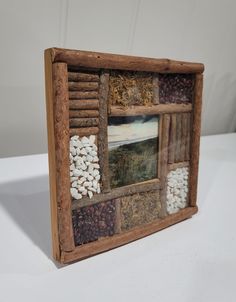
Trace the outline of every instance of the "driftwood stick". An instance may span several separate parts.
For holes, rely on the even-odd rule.
[[[98,89],[98,82],[70,82],[68,83],[69,87],[69,90],[72,91],[93,91]]]
[[[168,162],[170,163],[174,163],[175,159],[176,143],[176,114],[171,114],[170,132],[169,143],[169,155]]]
[[[162,218],[166,216],[166,181],[168,170],[168,153],[169,137],[170,117],[170,115],[166,114],[161,117],[163,118],[162,125],[162,139],[160,153],[161,151],[161,162],[160,173],[161,190],[160,195],[162,207],[161,214]]]
[[[156,73],[153,77],[153,104],[157,105],[158,103],[159,105],[159,79],[157,74]]]
[[[69,123],[70,127],[91,127],[98,126],[99,121],[98,118],[74,118],[70,119]]]
[[[152,180],[151,180],[140,183],[129,185],[122,187],[116,188],[107,193],[105,193],[95,194],[91,199],[87,197],[85,197],[80,200],[73,200],[72,205],[72,209],[75,209],[93,204],[119,198],[126,196],[144,192],[159,190],[160,188],[160,182],[158,179],[154,179]]]
[[[69,117],[72,118],[81,118],[98,117],[99,115],[99,111],[97,110],[70,110],[69,113]]]
[[[182,121],[181,114],[177,114],[176,117],[176,143],[175,158],[175,162],[179,162],[180,160],[181,144],[181,135],[182,125]]]
[[[71,81],[79,81],[83,82],[81,81],[90,82],[99,82],[99,75],[90,73],[76,72],[68,72],[68,80]]]
[[[190,139],[191,125],[191,121],[192,115],[193,114],[189,113],[187,115],[187,126],[186,141],[185,155],[185,159],[188,160],[190,159]]]
[[[189,167],[189,162],[187,161],[183,161],[185,162],[173,163],[168,165],[168,169],[169,171],[174,170],[178,168]]]
[[[56,160],[56,164],[57,199],[59,222],[58,226],[59,230],[60,246],[63,251],[71,251],[75,248],[72,227],[71,205],[70,186],[69,163],[69,109],[67,73],[67,64],[63,63],[55,63],[52,70],[53,74],[53,93],[54,119]]]
[[[108,143],[107,125],[108,113],[107,106],[108,102],[109,84],[109,73],[107,72],[102,72],[100,76],[99,102],[99,123],[98,146],[98,151],[100,164],[101,174],[102,188],[102,192],[110,192],[109,166]]]
[[[72,136],[77,135],[81,137],[84,136],[94,135],[98,134],[99,130],[99,128],[97,127],[88,127],[86,128],[70,128],[69,132],[71,137]]]
[[[111,110],[110,116],[128,116],[145,115],[162,114],[167,113],[190,112],[192,109],[192,104],[158,104],[160,105],[146,106],[138,106],[126,108],[117,106],[111,106],[110,110]]]
[[[191,144],[190,151],[191,149],[190,158],[190,167],[189,190],[189,199],[191,207],[196,205],[197,195],[198,172],[199,154],[200,139],[201,125],[201,116],[202,98],[203,80],[203,76],[202,74],[198,74],[196,75],[195,84],[195,91],[193,115],[193,120],[191,140]]]
[[[91,99],[93,100],[89,99],[84,100],[80,99],[82,100],[69,100],[69,105],[70,109],[98,109],[99,107],[99,101],[96,99]]]
[[[160,230],[166,228],[183,220],[189,218],[197,212],[199,208],[195,207],[190,207],[180,210],[178,213],[170,215],[164,219],[161,219],[146,225],[142,225],[124,233],[114,235],[113,237],[105,238],[99,240],[91,243],[85,244],[81,246],[76,247],[74,251],[70,253],[64,252],[61,259],[62,263],[68,263],[103,252],[136,240],[144,237]]]
[[[177,73],[189,73],[204,72],[204,65],[199,63],[184,62],[167,59],[155,59],[151,58],[139,57],[120,55],[92,52],[83,51],[75,50],[70,50],[55,48],[51,48],[52,56],[52,60],[55,62],[62,61],[67,63],[68,65],[72,65],[80,67],[94,68],[115,69],[127,70],[142,71],[154,72]]]
[[[69,99],[97,99],[98,97],[98,92],[94,91],[69,91]]]
[[[186,143],[187,127],[187,113],[183,113],[182,115],[181,113],[181,138],[180,155],[180,162],[183,162],[185,159],[186,147]]]

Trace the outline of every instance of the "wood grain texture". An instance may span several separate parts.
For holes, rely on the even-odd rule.
[[[187,122],[188,117],[188,113],[183,113],[182,116],[182,127],[181,136],[182,134],[181,143],[180,160],[182,162],[186,160],[186,148],[187,134],[188,120]]]
[[[83,99],[79,100],[69,100],[69,108],[72,109],[76,110],[79,109],[83,110],[83,109],[87,110],[92,109],[98,109],[99,107],[99,103],[98,99],[91,99],[93,100],[88,99],[82,100]]]
[[[167,215],[166,212],[166,179],[168,171],[168,155],[169,137],[170,119],[170,115],[166,114],[162,116],[163,121],[162,122],[162,133],[161,150],[160,148],[161,156],[160,176],[161,187],[161,191],[160,196],[161,200],[162,208],[161,216],[164,217]]]
[[[175,162],[179,162],[180,160],[181,147],[182,139],[181,141],[182,137],[182,116],[181,114],[177,114],[176,117],[176,139],[175,156]]]
[[[48,147],[48,154],[49,172],[50,194],[51,223],[52,245],[52,250],[53,256],[55,260],[60,261],[61,253],[59,240],[58,219],[57,199],[56,180],[56,158],[55,147],[54,124],[54,120],[53,97],[53,87],[52,70],[52,66],[51,51],[46,50],[44,54],[45,66],[45,76],[46,98],[47,120]]]
[[[200,136],[201,130],[201,118],[202,98],[203,80],[203,76],[202,74],[198,74],[196,75],[195,84],[195,94],[194,98],[193,117],[191,138],[190,155],[190,165],[189,188],[189,202],[191,206],[196,206],[197,196],[198,171],[199,159]]]
[[[175,170],[178,168],[189,167],[189,161],[185,161],[183,162],[168,164],[168,171]]]
[[[72,136],[77,135],[83,137],[81,136],[97,135],[99,131],[99,128],[97,127],[89,127],[85,128],[70,128],[69,131],[70,136]]]
[[[170,163],[174,163],[175,159],[176,145],[176,122],[177,124],[176,118],[176,114],[171,114],[170,131],[169,143],[169,147],[168,162]]]
[[[69,121],[69,126],[72,127],[91,127],[98,126],[99,120],[98,118],[71,118]]]
[[[97,74],[82,72],[68,72],[68,80],[71,81],[79,81],[83,82],[81,81],[88,82],[99,82],[99,75]]]
[[[102,71],[100,76],[99,99],[99,122],[98,145],[98,150],[100,167],[101,175],[102,189],[101,187],[102,192],[110,192],[109,167],[108,144],[107,123],[108,125],[108,107],[107,109],[108,104],[109,82],[109,73],[105,71]]]
[[[82,207],[101,202],[114,199],[120,198],[126,196],[133,195],[131,194],[146,192],[158,190],[160,189],[160,181],[157,179],[153,179],[148,181],[143,182],[116,188],[107,193],[103,193],[94,195],[91,199],[87,197],[77,201],[78,200],[73,200],[72,207],[72,209],[77,209],[78,207]]]
[[[98,97],[98,92],[96,91],[69,91],[69,99],[97,99]]]
[[[204,65],[199,63],[184,62],[167,59],[159,59],[140,57],[120,55],[86,51],[74,50],[63,49],[57,48],[51,48],[53,62],[65,62],[69,65],[74,65],[78,67],[82,67],[112,69],[118,69],[140,71],[156,72],[165,73],[199,73],[204,71]]]
[[[146,106],[135,106],[127,108],[116,106],[111,106],[110,109],[110,116],[129,116],[146,115],[161,114],[168,113],[189,112],[192,110],[192,104],[158,104],[160,105]]]
[[[68,83],[69,87],[69,90],[72,91],[93,91],[98,89],[98,82],[70,82]]]
[[[180,210],[178,213],[170,215],[164,219],[153,222],[144,226],[139,226],[131,230],[124,233],[118,234],[108,238],[103,238],[99,240],[82,246],[76,247],[74,251],[69,253],[65,252],[62,253],[61,262],[64,263],[68,263],[72,262],[76,260],[80,260],[120,246],[144,237],[160,230],[168,227],[181,221],[191,217],[193,215],[199,210],[196,206],[194,207],[190,207]]]
[[[53,98],[54,120],[55,151],[56,157],[56,187],[58,211],[58,222],[60,246],[62,251],[70,251],[75,248],[74,243],[72,226],[71,221],[72,221],[71,210],[70,182],[69,167],[69,110],[68,87],[67,63],[55,63],[52,68],[53,86]]]
[[[115,214],[116,218],[115,229],[115,233],[118,234],[121,232],[121,205],[120,200],[119,198],[115,200],[116,210],[116,216]]]
[[[187,116],[187,127],[186,140],[185,155],[185,159],[188,160],[190,159],[190,136],[192,124],[192,115],[190,112]]]
[[[81,118],[98,117],[99,115],[99,111],[97,110],[88,110],[84,109],[86,110],[70,110],[69,113],[69,117],[72,118]]]

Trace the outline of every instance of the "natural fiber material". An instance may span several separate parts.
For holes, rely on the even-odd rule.
[[[137,72],[115,71],[111,71],[110,75],[109,92],[109,101],[110,105],[118,105],[126,107],[133,105],[151,105],[153,98],[153,78],[151,73]]]
[[[130,196],[124,197],[120,199],[121,203],[121,230],[128,230],[136,226],[143,225],[152,222],[160,217],[161,205],[159,191],[155,191],[151,192],[135,194]]]

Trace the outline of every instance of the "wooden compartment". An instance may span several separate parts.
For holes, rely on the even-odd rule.
[[[45,51],[45,62],[48,138],[53,255],[56,260],[62,263],[70,263],[119,246],[143,237],[190,217],[197,212],[196,203],[202,92],[203,74],[204,66],[199,63],[178,62],[167,59],[153,59],[52,48]]]

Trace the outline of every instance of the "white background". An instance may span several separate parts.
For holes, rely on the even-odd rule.
[[[0,115],[0,157],[46,152],[46,130],[44,84],[43,49],[53,46],[127,54],[160,58],[164,57],[181,60],[203,62],[206,68],[205,77],[202,134],[214,134],[234,131],[236,127],[236,43],[235,35],[236,25],[235,13],[236,9],[236,0],[230,0],[123,0],[49,0],[0,0],[0,98],[1,102]]]

